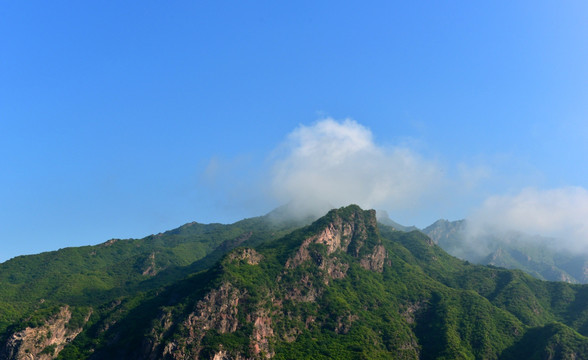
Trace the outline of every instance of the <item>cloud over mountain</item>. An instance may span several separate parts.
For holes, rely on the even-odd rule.
[[[533,188],[526,188],[514,195],[491,196],[470,216],[471,228],[475,234],[491,230],[518,231],[526,233],[552,237],[558,240],[553,242],[553,246],[573,251],[588,251],[588,191],[581,187],[564,187],[554,189],[544,190]]]
[[[337,121],[328,117],[310,126],[301,125],[287,137],[275,159],[272,171],[272,184],[273,192],[279,200],[284,202],[291,201],[296,204],[305,204],[306,210],[322,211],[327,207],[337,207],[353,203],[368,208],[383,208],[391,210],[400,210],[416,207],[420,200],[438,189],[443,178],[443,171],[434,161],[428,160],[409,148],[400,146],[387,147],[376,144],[370,130],[353,120]]]

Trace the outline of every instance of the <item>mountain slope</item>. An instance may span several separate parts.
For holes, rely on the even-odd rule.
[[[494,307],[485,299],[472,293],[451,289],[437,282],[387,250],[386,245],[393,244],[380,236],[373,211],[363,211],[355,206],[332,212],[309,227],[295,232],[278,241],[265,244],[255,249],[240,249],[231,253],[216,267],[195,277],[208,280],[202,287],[210,290],[182,297],[182,301],[162,313],[162,308],[152,308],[154,321],[167,326],[151,328],[141,334],[133,326],[135,319],[121,321],[118,329],[129,329],[121,334],[116,329],[106,338],[136,338],[127,344],[108,346],[96,352],[96,358],[161,358],[167,356],[174,358],[210,357],[221,354],[232,357],[319,358],[380,358],[392,357],[413,359],[442,354],[452,358],[482,354],[496,354],[513,343],[511,336],[498,336],[523,329],[523,325],[512,315]],[[483,345],[475,346],[459,339],[458,330],[463,329],[473,339],[489,338]],[[485,319],[459,316],[463,312],[475,316],[486,315]],[[466,329],[476,319],[479,329]],[[441,331],[441,338],[430,337],[431,333]],[[148,350],[140,355],[134,351],[137,347]],[[400,279],[406,286],[393,286]],[[173,296],[173,291],[162,296],[168,299]],[[157,303],[167,303],[164,299],[158,298]]]
[[[464,220],[450,222],[446,220],[440,220],[422,230],[429,236],[441,247],[449,253],[462,259],[481,264],[499,266],[512,269],[520,269],[540,279],[555,281],[563,281],[573,283],[588,283],[588,257],[583,254],[573,254],[555,249],[548,244],[556,240],[536,236],[532,236],[516,232],[505,232],[497,231],[474,235],[468,232],[468,223]]]
[[[68,313],[74,323],[83,323],[92,308],[96,317],[96,308],[113,301],[162,287],[184,278],[195,271],[210,267],[225,253],[235,247],[246,243],[253,244],[283,236],[307,221],[287,221],[280,218],[278,213],[273,212],[265,216],[243,220],[230,225],[189,223],[176,229],[141,239],[113,239],[99,245],[68,248],[36,255],[20,256],[0,264],[0,342],[9,341],[7,333],[16,333],[25,328],[37,325],[45,319],[59,313]],[[65,303],[68,307],[66,312],[62,307]]]
[[[192,273],[164,285],[127,293],[98,305],[58,303],[52,312],[41,310],[34,313],[37,322],[24,329],[43,344],[36,348],[37,358],[82,359],[179,359],[205,358],[226,359],[291,358],[394,359],[555,359],[588,358],[588,286],[539,281],[519,271],[470,264],[449,255],[420,231],[402,232],[376,222],[375,212],[350,206],[332,211],[312,224],[276,237],[269,236],[242,242],[234,250],[230,245],[220,260],[207,265],[204,258],[187,267]],[[18,358],[19,340],[13,328],[6,333],[0,358]],[[62,331],[67,341],[58,345],[49,341],[48,328]],[[67,317],[77,309],[81,320],[74,323]]]

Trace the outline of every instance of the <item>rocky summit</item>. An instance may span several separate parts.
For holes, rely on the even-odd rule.
[[[377,221],[376,212],[353,205],[333,210],[310,224],[298,221],[275,220],[270,214],[227,225],[189,223],[177,229],[142,239],[110,241],[103,244],[15,258],[0,265],[0,359],[378,359],[588,359],[588,285],[541,281],[517,270],[472,264],[449,255],[420,231],[401,231]]]

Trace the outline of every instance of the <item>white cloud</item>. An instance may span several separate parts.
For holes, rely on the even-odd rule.
[[[435,162],[425,159],[407,147],[397,147],[387,148],[375,144],[370,130],[350,119],[339,121],[328,118],[309,126],[300,126],[291,133],[282,147],[283,153],[275,160],[273,168],[272,185],[274,193],[280,202],[293,202],[306,205],[308,210],[313,210],[320,213],[327,207],[337,207],[354,203],[366,208],[384,208],[390,210],[399,210],[415,208],[419,205],[419,199],[426,197],[440,187],[443,182],[443,173]]]
[[[493,196],[488,198],[479,209],[475,211],[469,219],[475,232],[482,232],[491,229],[498,229],[506,231],[518,231],[533,235],[549,236],[558,239],[552,244],[557,247],[573,251],[588,251],[588,191],[581,187],[566,187],[557,189],[543,190],[532,188],[526,188],[516,195],[504,196]]]

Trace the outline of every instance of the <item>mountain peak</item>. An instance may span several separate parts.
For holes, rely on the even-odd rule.
[[[14,260],[2,265],[0,273],[0,359],[19,359],[34,354],[41,359],[116,359],[135,360],[159,358],[187,359],[202,358],[228,359],[309,358],[477,358],[492,359],[545,358],[558,348],[555,358],[585,358],[588,353],[588,311],[585,304],[577,301],[588,288],[560,283],[543,283],[520,272],[474,265],[451,257],[420,232],[401,232],[377,222],[376,212],[351,205],[332,210],[309,225],[281,227],[263,217],[243,220],[234,224],[197,224],[143,239],[117,242],[110,246],[83,247]],[[124,286],[107,288],[106,280]],[[71,267],[76,258],[81,260],[79,267]],[[457,225],[442,220],[437,225]],[[100,272],[105,265],[114,272]],[[201,260],[183,266],[194,257]],[[55,341],[57,332],[66,334]],[[106,281],[97,283],[97,274]],[[145,267],[154,271],[146,275]]]
[[[388,213],[384,210],[378,210],[377,213],[377,219],[381,224],[393,227],[396,230],[405,232],[409,232],[413,231],[418,230],[418,228],[414,226],[405,226],[398,223],[394,221],[390,218]]]
[[[311,225],[311,235],[306,237],[295,254],[286,263],[286,268],[294,268],[312,258],[317,258],[313,255],[318,249],[311,249],[317,245],[325,247],[323,256],[329,256],[338,251],[349,254],[354,257],[359,258],[364,268],[381,271],[385,257],[385,251],[381,245],[378,229],[375,210],[363,210],[356,205],[334,209]],[[318,257],[322,259],[323,255]]]
[[[353,204],[347,206],[336,209],[331,210],[323,217],[329,219],[333,217],[339,218],[343,221],[352,222],[362,222],[370,227],[377,228],[377,224],[376,211],[372,209],[368,210],[364,210],[357,205]]]

